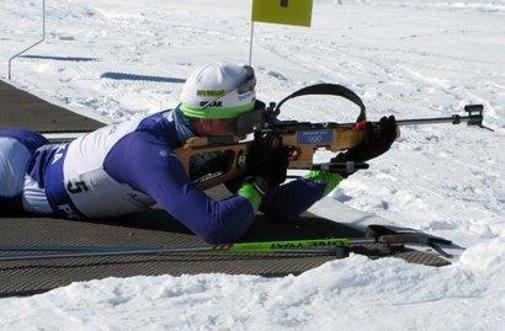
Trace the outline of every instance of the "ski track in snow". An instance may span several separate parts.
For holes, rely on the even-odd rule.
[[[277,100],[310,83],[327,82],[345,84],[363,97],[371,120],[392,114],[399,118],[446,116],[460,112],[466,103],[484,103],[487,125],[496,129],[495,133],[462,126],[438,125],[406,128],[389,153],[371,162],[371,169],[357,174],[342,183],[331,195],[340,203],[386,218],[391,224],[417,228],[455,241],[468,248],[454,265],[438,269],[411,265],[395,259],[372,261],[360,256],[329,263],[296,277],[268,279],[259,277],[218,275],[139,277],[76,283],[35,297],[0,299],[0,329],[96,329],[253,330],[262,329],[323,330],[348,329],[371,330],[502,330],[505,317],[505,178],[505,56],[505,0],[482,1],[344,0],[315,0],[313,27],[309,29],[257,24],[253,60],[258,76],[258,95],[263,101]],[[48,1],[48,34],[46,42],[14,62],[13,84],[63,106],[106,118],[109,122],[120,121],[139,113],[153,112],[175,106],[183,81],[198,64],[224,59],[246,62],[248,56],[250,0],[223,0],[218,3],[206,0],[161,1],[155,0],[113,2],[103,0],[77,1],[63,0],[56,2]],[[6,64],[8,57],[39,38],[40,1],[3,0],[0,6],[0,57]],[[357,111],[346,102],[324,97],[311,97],[287,102],[282,118],[309,121],[352,121]],[[332,213],[327,201],[314,209],[326,215]],[[1,66],[0,79],[6,79],[7,66]],[[327,158],[329,153],[321,153],[320,160]]]

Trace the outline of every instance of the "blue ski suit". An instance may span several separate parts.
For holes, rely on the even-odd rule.
[[[256,215],[252,204],[245,196],[235,195],[220,201],[213,200],[191,182],[173,151],[194,135],[188,119],[176,108],[151,115],[104,127],[66,144],[51,144],[39,134],[23,129],[0,129],[0,210],[21,211],[66,218],[107,218],[142,211],[157,204],[208,243],[230,243],[235,241],[247,230]],[[311,178],[300,178],[270,190],[264,197],[259,208],[261,212],[276,218],[289,218],[300,214],[321,198],[339,182],[341,178],[331,184],[316,175]]]

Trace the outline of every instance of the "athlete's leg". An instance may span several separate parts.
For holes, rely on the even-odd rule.
[[[0,212],[18,212],[23,210],[22,199],[22,195],[26,170],[34,152],[40,147],[49,142],[44,137],[37,133],[24,129],[4,129],[0,131]]]

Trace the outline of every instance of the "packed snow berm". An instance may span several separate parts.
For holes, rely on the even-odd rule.
[[[343,216],[335,215],[332,209],[340,204],[382,217],[390,224],[415,228],[453,241],[468,248],[455,264],[440,269],[408,264],[398,259],[389,258],[373,261],[358,255],[326,264],[296,277],[272,278],[220,275],[140,277],[100,280],[75,284],[33,297],[0,299],[0,330],[121,330],[125,329],[232,330],[503,330],[505,321],[505,1],[393,0],[315,0],[312,29],[257,24],[253,62],[258,74],[258,96],[265,101],[275,101],[304,86],[319,82],[340,83],[358,92],[368,106],[370,120],[392,114],[399,118],[446,116],[461,111],[466,103],[484,103],[487,125],[496,129],[496,133],[461,126],[437,125],[405,129],[389,153],[371,162],[371,169],[350,177],[328,198],[313,208],[314,212],[341,221]],[[161,0],[87,1],[63,0],[48,2],[48,39],[44,44],[14,62],[13,83],[54,103],[118,122],[138,113],[147,113],[175,106],[184,79],[199,64],[225,59],[246,62],[248,57],[250,0]],[[41,1],[2,0],[0,8],[0,57],[3,61],[39,38]],[[311,121],[349,121],[357,114],[352,105],[330,98],[312,97],[290,102],[281,118]],[[346,221],[360,226],[364,217],[345,217]],[[7,65],[1,66],[0,79],[6,79]]]

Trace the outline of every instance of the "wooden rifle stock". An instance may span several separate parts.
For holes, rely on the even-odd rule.
[[[247,158],[249,151],[249,147],[255,140],[240,139],[245,137],[230,137],[228,144],[214,144],[205,137],[196,137],[188,140],[183,147],[175,150],[176,154],[193,182],[201,189],[206,189],[246,175],[247,169]],[[318,125],[303,123],[299,123],[299,129],[294,125],[282,128],[262,130],[256,134],[255,139],[264,139],[271,142],[273,137],[277,144],[281,146],[290,147],[292,151],[288,168],[310,170],[314,165],[313,161],[314,153],[318,150],[324,149],[334,152],[346,150],[357,145],[362,142],[365,136],[365,130],[357,124],[328,124]],[[219,171],[211,172],[196,177],[192,176],[192,165],[197,159],[205,154],[213,153],[227,153],[229,157],[228,162]]]

